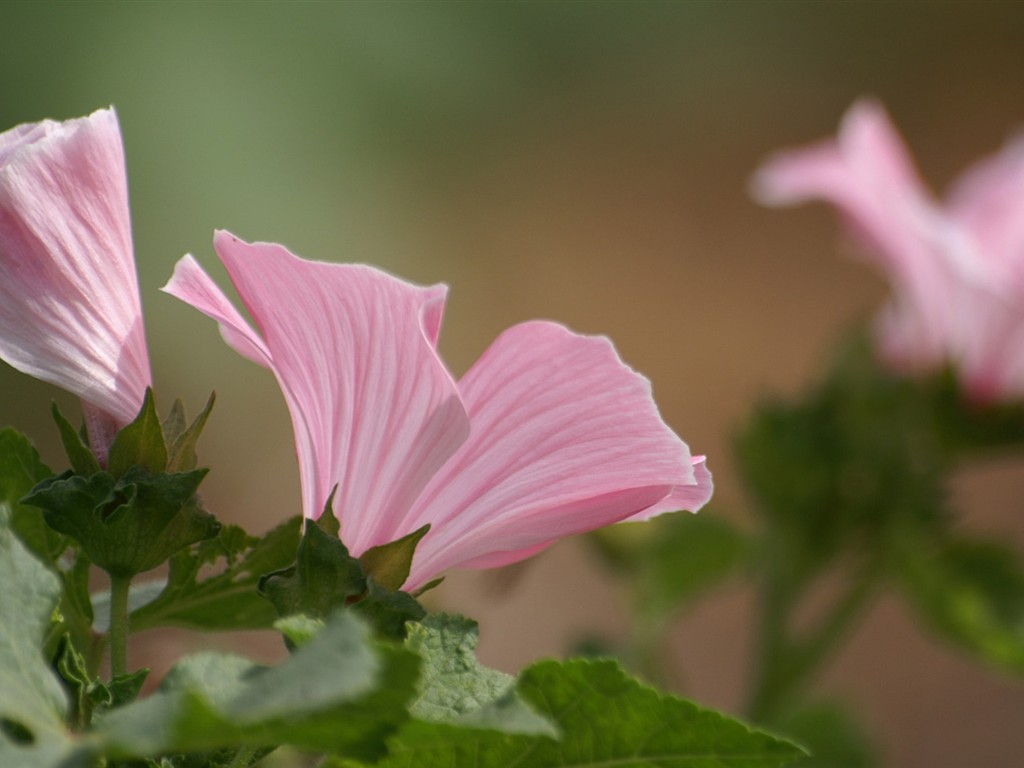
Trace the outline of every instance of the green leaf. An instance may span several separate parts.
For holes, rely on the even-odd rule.
[[[269,574],[259,580],[258,589],[274,606],[282,617],[301,613],[314,618],[324,618],[335,608],[344,605],[366,591],[367,583],[358,559],[351,556],[342,542],[330,530],[333,526],[325,518],[334,519],[328,509],[318,522],[307,520],[294,565]]]
[[[930,553],[920,542],[909,542],[900,561],[904,586],[912,603],[927,624],[947,640],[994,666],[1018,674],[1024,674],[1024,571],[1014,550],[992,542],[957,539]]]
[[[225,526],[216,537],[179,552],[171,559],[166,585],[157,597],[133,611],[130,622],[133,632],[158,626],[178,626],[202,630],[257,629],[270,628],[278,614],[271,603],[257,592],[257,585],[263,576],[287,567],[295,557],[302,518],[295,517],[270,531],[261,538],[250,537],[238,526]]]
[[[273,627],[286,637],[289,647],[297,648],[307,644],[321,633],[325,625],[324,620],[311,618],[300,614],[290,616],[274,621]]]
[[[172,438],[169,434],[166,438],[170,446],[167,462],[167,472],[183,472],[195,469],[197,465],[196,444],[204,428],[215,401],[215,393],[211,393],[209,400],[201,413],[187,428],[177,433],[178,425],[176,421],[172,422],[169,426],[177,434]],[[180,414],[182,422],[184,422],[184,412],[182,407]],[[176,401],[174,406],[180,406],[180,401]]]
[[[328,619],[323,630],[278,667],[264,668],[229,654],[203,653],[185,659],[174,668],[154,696],[110,712],[97,726],[88,743],[93,752],[122,759],[222,749],[243,744],[266,746],[284,743],[315,751],[327,750],[356,760],[373,761],[384,754],[384,741],[408,717],[406,706],[414,691],[420,661],[410,651],[369,641],[366,629],[349,612],[339,611]]]
[[[475,652],[479,634],[477,622],[460,616],[439,614],[427,617],[421,622],[409,624],[406,646],[418,653],[423,660],[423,671],[419,683],[417,696],[410,708],[410,714],[421,720],[442,723],[454,723],[520,734],[557,736],[557,729],[547,720],[528,707],[515,693],[515,679],[505,673],[481,666]]]
[[[0,591],[0,765],[24,768],[55,768],[69,751],[70,743],[64,724],[68,703],[62,687],[38,647],[47,630],[60,593],[59,578],[32,556],[11,531],[9,516],[5,508],[0,504],[0,584],[5,585]]]
[[[359,560],[367,576],[372,576],[376,582],[387,589],[395,591],[400,589],[408,577],[417,545],[430,529],[430,524],[426,524],[415,531],[395,541],[369,549],[360,556]]]
[[[58,409],[57,403],[53,403],[52,412],[64,448],[72,468],[76,474],[88,476],[100,471],[101,467],[97,459],[80,435]]]
[[[66,547],[66,540],[47,525],[40,510],[20,503],[22,498],[38,483],[51,476],[52,472],[41,460],[37,451],[26,437],[11,428],[5,428],[0,431],[0,506],[8,509],[13,530],[25,545],[46,564],[53,565],[56,559]]]
[[[166,445],[173,445],[176,440],[180,437],[187,427],[187,421],[183,402],[180,398],[176,398],[167,416],[162,423],[162,429]]]
[[[108,459],[108,472],[118,478],[134,466],[140,466],[155,475],[165,472],[167,468],[168,454],[160,421],[156,409],[151,388],[147,388],[143,405],[135,420],[119,431],[112,443]]]
[[[443,765],[447,768],[496,768],[514,765],[568,768],[650,768],[653,764],[665,768],[778,768],[806,754],[795,745],[678,698],[663,695],[630,678],[611,661],[576,661],[564,662],[544,661],[525,669],[516,688],[524,700],[557,725],[562,735],[560,740],[462,728],[452,725],[413,720],[390,743],[391,756],[381,764],[390,768],[425,768]]]
[[[103,471],[86,478],[68,473],[46,480],[36,486],[23,503],[43,508],[46,521],[52,528],[71,537],[80,543],[92,562],[113,575],[132,576],[160,565],[181,548],[216,535],[221,526],[213,517],[199,507],[195,499],[195,492],[207,470],[198,470],[186,473],[153,475],[141,466],[135,466],[117,478]]]

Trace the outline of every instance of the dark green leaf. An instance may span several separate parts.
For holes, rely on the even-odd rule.
[[[948,640],[995,666],[1024,675],[1024,572],[1015,551],[996,543],[961,539],[952,541],[930,554],[923,544],[911,542],[900,561],[904,583],[909,597],[926,623]]]
[[[168,454],[160,421],[156,409],[151,388],[147,388],[144,402],[136,419],[118,432],[111,447],[108,459],[108,472],[118,478],[134,466],[144,467],[150,474],[157,475],[167,471]]]
[[[368,577],[366,591],[351,607],[363,617],[373,628],[376,636],[401,642],[406,636],[406,626],[408,622],[420,620],[427,614],[420,604],[408,593],[388,590],[378,585],[372,577]]]
[[[419,542],[430,530],[430,524],[426,524],[415,531],[395,541],[369,549],[360,556],[359,560],[367,576],[371,576],[380,586],[393,591],[400,589],[408,577],[416,548]]]
[[[302,518],[295,517],[273,529],[261,538],[250,537],[238,526],[225,526],[216,537],[179,552],[171,560],[166,585],[158,597],[135,610],[131,616],[132,631],[170,625],[205,630],[250,629],[270,628],[278,614],[272,604],[257,592],[257,584],[264,575],[287,567],[295,558]],[[212,574],[199,578],[201,569],[205,574],[214,569]]]
[[[101,470],[98,460],[68,420],[59,411],[58,407],[55,402],[52,407],[52,414],[57,426],[62,443],[74,473],[85,476],[89,476]]]
[[[613,662],[574,661],[564,663],[544,661],[525,669],[516,687],[523,699],[556,724],[561,734],[560,740],[462,728],[452,725],[413,720],[390,743],[391,757],[381,764],[390,768],[424,768],[443,765],[447,768],[502,768],[512,765],[569,768],[649,768],[654,765],[670,768],[774,768],[790,763],[806,754],[799,747],[692,703],[659,693],[626,676]]]
[[[330,522],[326,523],[327,530],[318,522],[307,520],[294,565],[267,575],[260,579],[258,585],[259,590],[274,606],[282,617],[300,613],[315,618],[325,618],[332,610],[353,600],[367,589],[366,579],[358,560],[350,555],[346,547],[330,530]],[[334,517],[326,513],[320,519]]]
[[[20,503],[22,498],[38,483],[51,476],[52,472],[41,460],[36,450],[27,438],[11,428],[5,428],[0,431],[0,506],[9,510],[12,527],[25,546],[46,564],[54,565],[56,559],[66,547],[66,540],[47,525],[40,510]]]

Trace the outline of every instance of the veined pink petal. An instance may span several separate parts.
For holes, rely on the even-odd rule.
[[[100,110],[87,117],[60,123],[49,121],[17,127],[0,135],[0,358],[23,372],[64,388],[85,400],[87,420],[96,432],[107,432],[132,420],[141,406],[146,387],[151,383],[132,249],[124,157],[119,127],[113,110]],[[103,456],[107,447],[102,436],[92,435],[94,448]]]
[[[469,438],[432,480],[391,538],[430,522],[433,528],[419,545],[407,586],[414,589],[431,576],[450,567],[489,567],[525,558],[557,539],[645,514],[682,488],[698,483],[687,446],[663,423],[651,398],[649,382],[624,365],[607,339],[579,336],[554,323],[534,322],[515,326],[502,334],[458,384],[473,427]],[[693,510],[707,498],[703,490],[694,497]]]
[[[370,267],[304,261],[275,244],[248,244],[225,232],[217,232],[214,245],[259,333],[248,327],[219,290],[189,257],[182,260],[166,290],[217,320],[230,344],[244,355],[267,364],[278,379],[292,416],[303,487],[303,507],[306,517],[318,517],[333,487],[338,486],[333,506],[341,521],[343,540],[355,554],[387,540],[381,532],[392,532],[427,482],[464,439],[470,426],[452,378],[438,357],[435,348],[446,290],[443,286],[424,288],[410,285]]]

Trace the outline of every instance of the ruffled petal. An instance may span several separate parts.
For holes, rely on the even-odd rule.
[[[104,429],[123,425],[135,417],[151,379],[132,249],[124,157],[119,127],[113,110],[101,110],[85,118],[59,123],[50,121],[20,126],[0,135],[0,358],[23,372],[62,387],[87,401],[94,424],[106,423]],[[93,445],[103,454],[106,445]]]
[[[406,588],[414,588],[435,574],[452,566],[487,567],[522,560],[557,539],[644,514],[681,488],[698,484],[687,446],[663,423],[653,402],[648,381],[624,365],[606,338],[579,336],[554,323],[534,322],[515,326],[502,334],[458,384],[473,427],[470,437],[427,486],[401,527],[409,532],[428,522],[433,527],[420,544]],[[705,492],[697,491],[694,501],[703,501]]]
[[[167,289],[227,327],[229,343],[248,357],[263,356],[279,381],[293,419],[303,490],[304,515],[317,518],[333,488],[339,486],[333,504],[342,526],[342,539],[355,554],[406,534],[399,524],[428,480],[466,438],[470,426],[453,380],[435,350],[446,288],[413,286],[370,267],[306,261],[275,244],[248,244],[225,232],[217,232],[214,245],[260,334],[239,327],[240,316],[207,278],[188,288],[197,268],[183,261],[181,279],[174,279]]]

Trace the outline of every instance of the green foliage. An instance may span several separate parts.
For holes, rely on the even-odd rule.
[[[70,742],[65,733],[64,724],[68,704],[65,693],[40,650],[40,645],[47,630],[61,590],[59,578],[28,552],[11,530],[8,511],[0,505],[0,584],[5,585],[0,591],[0,765],[27,768],[54,768],[70,750]]]
[[[952,538],[939,547],[915,547],[906,551],[900,560],[902,580],[906,593],[926,624],[947,640],[994,666],[1018,674],[1024,674],[1024,570],[1015,551],[993,542]]]
[[[295,517],[271,530],[261,538],[250,537],[238,526],[224,526],[215,537],[181,550],[172,557],[166,584],[158,595],[131,613],[131,631],[170,625],[204,630],[251,629],[269,628],[277,616],[273,605],[257,592],[257,584],[263,575],[285,568],[293,560],[298,543],[301,518]],[[219,568],[211,575],[199,576],[215,568]]]
[[[92,752],[124,759],[167,754],[207,752],[243,745],[270,746],[286,742],[301,748],[328,751],[354,759],[372,761],[384,755],[384,741],[408,717],[406,706],[414,694],[420,660],[410,651],[370,641],[366,629],[349,612],[341,611],[328,618],[322,631],[277,667],[264,668],[231,654],[200,653],[177,664],[153,696],[110,712],[91,733],[87,743]]]
[[[38,484],[23,502],[43,509],[46,521],[52,528],[73,538],[80,543],[92,562],[113,575],[131,576],[151,569],[162,563],[181,548],[217,534],[221,524],[199,507],[193,495],[207,470],[200,470],[184,473],[155,475],[142,466],[136,464],[118,478],[107,472],[99,472],[87,478],[67,472]]]
[[[557,739],[478,730],[418,720],[408,723],[390,743],[391,756],[381,764],[389,768],[425,768],[443,765],[447,768],[483,768],[518,765],[583,768],[614,765],[623,768],[645,768],[654,764],[668,768],[763,768],[786,765],[805,754],[798,746],[677,698],[660,694],[625,675],[613,662],[572,661],[564,663],[544,661],[525,669],[516,685],[519,695],[540,714],[554,721],[562,738]]]
[[[340,528],[328,501],[327,508],[317,521],[307,520],[294,564],[263,576],[258,583],[259,592],[272,603],[281,617],[300,614],[321,619],[339,606],[349,606],[370,622],[378,636],[398,640],[404,639],[406,622],[424,617],[425,612],[411,595],[384,587],[366,574],[359,559],[352,557],[337,535]],[[410,561],[420,535],[399,540],[396,546],[387,545],[377,548],[379,553],[390,551],[403,558],[407,555]],[[387,572],[398,558],[386,555],[372,557],[370,561],[385,565]]]
[[[164,425],[165,440],[169,446],[166,471],[170,473],[191,471],[196,468],[198,461],[196,450],[197,443],[215,402],[215,393],[211,393],[209,400],[203,410],[189,426],[185,427],[184,407],[179,399],[175,401],[169,418]]]
[[[37,451],[26,437],[11,428],[5,428],[0,431],[0,507],[7,508],[14,531],[29,550],[47,564],[53,564],[67,545],[66,540],[46,524],[40,510],[21,503],[21,499],[38,483],[54,474],[41,460]]]
[[[478,637],[478,623],[464,617],[441,614],[425,618],[422,622],[410,624],[406,646],[418,653],[423,660],[423,670],[419,683],[417,696],[410,708],[411,714],[418,719],[440,723],[453,723],[514,733],[557,737],[558,733],[549,721],[541,717],[521,700],[515,691],[515,680],[507,674],[481,666],[475,654]]]

